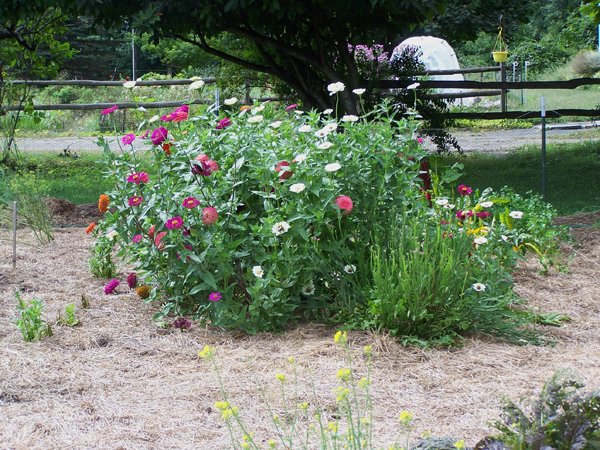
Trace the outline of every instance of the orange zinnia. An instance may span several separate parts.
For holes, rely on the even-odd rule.
[[[109,196],[105,194],[101,194],[99,198],[98,204],[98,208],[101,213],[105,213],[108,209],[108,208],[110,201]]]
[[[95,222],[91,222],[85,230],[86,235],[87,234],[90,234],[94,229],[96,225],[96,223]]]

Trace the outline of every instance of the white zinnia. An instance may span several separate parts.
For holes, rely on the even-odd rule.
[[[481,236],[476,238],[475,238],[473,242],[477,245],[481,245],[487,242],[488,241],[486,237]]]
[[[323,130],[329,133],[336,131],[338,127],[338,124],[335,122],[330,122],[323,127]]]
[[[298,129],[299,132],[303,133],[310,132],[312,128],[311,125],[306,124],[301,126]]]
[[[313,295],[315,291],[315,287],[313,282],[311,281],[310,280],[307,284],[302,287],[301,292],[302,294],[306,296]]]
[[[323,112],[323,114],[330,115],[333,111],[333,109],[329,108],[327,110],[326,108]]]
[[[287,222],[283,221],[274,224],[272,228],[272,232],[277,236],[281,235],[289,230],[290,226]]]
[[[280,121],[276,121],[269,124],[269,126],[273,128],[279,128],[282,124],[284,122]]]
[[[327,141],[321,143],[316,147],[323,150],[331,148],[333,145],[331,142]]]
[[[332,83],[327,86],[327,90],[329,91],[330,95],[330,96],[343,91],[345,90],[345,85],[341,82],[335,82],[337,83]]]
[[[355,122],[359,120],[358,116],[354,115],[345,115],[340,119],[344,122]]]
[[[325,171],[328,172],[334,172],[338,171],[341,167],[341,166],[339,163],[335,162],[336,163],[331,163],[326,165],[325,167]]]
[[[263,104],[260,105],[252,109],[252,114],[255,114],[264,110],[265,109],[265,105]]]
[[[297,163],[301,163],[305,161],[307,157],[307,155],[303,154],[299,154],[295,156],[293,161]]]
[[[523,216],[523,212],[521,211],[511,211],[509,214],[510,217],[514,219],[521,219]]]
[[[292,184],[289,189],[291,192],[298,193],[303,192],[301,191],[305,190],[305,184],[301,183],[294,183],[296,184]]]
[[[153,123],[159,120],[160,118],[160,116],[159,115],[155,115],[149,119],[148,122],[149,123]]]
[[[110,230],[106,235],[107,238],[112,241],[120,234],[115,230],[113,229],[114,230]]]
[[[248,122],[251,123],[258,123],[262,121],[263,120],[263,116],[261,115],[256,115],[249,118],[248,117]]]
[[[123,85],[124,88],[126,88],[130,89],[136,86],[136,81],[126,81]]]
[[[205,86],[205,82],[201,79],[200,79],[191,83],[188,88],[190,90],[197,90],[202,88]]]
[[[348,274],[352,274],[356,272],[356,266],[354,265],[348,265],[344,266],[344,271]]]
[[[315,137],[319,138],[323,138],[327,136],[330,133],[323,129],[320,129],[314,133]]]
[[[252,271],[255,277],[256,276],[258,278],[263,278],[264,272],[264,271],[260,265],[256,265],[258,266],[253,266]]]
[[[480,205],[485,208],[489,208],[493,206],[493,201],[483,201],[485,202],[481,202]]]
[[[417,83],[414,83],[406,87],[408,88],[405,88],[409,90],[413,90],[416,89],[419,85],[420,87],[420,83],[416,82]]]
[[[354,89],[352,92],[355,94],[360,96],[366,92],[366,89],[362,88],[357,88],[359,89]]]
[[[438,198],[440,199],[436,199],[435,202],[437,205],[442,206],[448,205],[449,202],[448,199],[444,198]]]
[[[239,100],[235,97],[233,97],[224,100],[224,104],[230,106],[236,104],[238,101]]]
[[[304,111],[300,110],[294,110],[294,112],[296,115],[300,115],[304,114]]]
[[[137,110],[144,113],[148,112],[148,111],[145,107],[141,106],[137,108]]]
[[[482,283],[474,283],[471,288],[477,292],[481,292],[485,291],[486,287],[486,285]]]

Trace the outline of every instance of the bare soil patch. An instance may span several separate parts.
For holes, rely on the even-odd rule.
[[[208,364],[198,359],[197,352],[206,344],[216,346],[224,382],[233,404],[237,405],[259,441],[273,437],[270,416],[257,383],[264,383],[266,396],[275,402],[276,411],[282,411],[275,372],[283,372],[292,378],[287,356],[294,356],[299,366],[299,388],[297,398],[290,389],[290,404],[311,399],[311,377],[319,400],[332,408],[335,404],[336,370],[345,366],[342,352],[333,343],[334,328],[317,325],[302,325],[280,334],[243,335],[195,325],[188,333],[161,329],[151,319],[155,307],[143,303],[121,284],[116,295],[103,295],[104,281],[92,278],[86,265],[93,239],[80,228],[55,229],[55,241],[46,247],[35,246],[31,235],[22,230],[16,271],[10,265],[9,233],[0,229],[0,448],[56,449],[69,448],[230,449],[227,431],[213,405],[220,398],[218,381]],[[462,348],[447,350],[405,348],[387,336],[364,332],[349,333],[358,373],[364,374],[365,366],[360,354],[363,345],[372,344],[376,352],[372,374],[373,382],[375,441],[381,447],[398,437],[398,412],[407,408],[415,415],[415,436],[430,429],[433,435],[464,438],[470,446],[492,430],[488,423],[499,416],[503,396],[516,399],[533,397],[558,367],[577,369],[592,390],[600,388],[600,285],[599,281],[600,231],[588,226],[568,259],[568,272],[542,276],[535,260],[525,261],[516,275],[516,290],[536,309],[566,313],[574,320],[559,328],[545,329],[556,345],[515,347],[479,337],[468,338]],[[24,343],[15,325],[15,288],[27,299],[38,297],[46,302],[45,316],[53,324],[54,335],[38,343]],[[82,326],[72,328],[54,325],[57,315],[70,302],[76,302]],[[91,308],[83,311],[79,300],[84,293],[90,298]]]

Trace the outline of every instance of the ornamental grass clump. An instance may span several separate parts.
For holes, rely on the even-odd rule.
[[[513,314],[508,271],[516,258],[511,247],[521,245],[509,226],[520,220],[499,207],[484,208],[468,185],[449,190],[458,174],[430,174],[417,135],[417,125],[413,120],[394,116],[389,104],[360,116],[338,120],[328,112],[289,110],[274,103],[227,109],[227,116],[216,118],[199,107],[180,109],[162,118],[163,125],[143,132],[151,135],[146,156],[128,146],[116,155],[106,145],[107,173],[116,189],[103,195],[111,201],[94,232],[98,239],[95,272],[110,276],[110,252],[113,244],[151,288],[152,299],[161,303],[157,319],[172,314],[252,333],[282,329],[296,320],[342,321],[355,326],[390,329],[394,334],[413,333],[429,340],[475,331],[495,333],[490,325],[500,314]],[[389,232],[393,230],[405,230],[413,243]],[[410,260],[419,271],[408,270],[404,252],[411,252]],[[447,313],[451,315],[430,328],[432,315],[439,318]],[[501,231],[513,245],[498,245]],[[398,298],[399,292],[418,295],[410,299]],[[427,265],[427,257],[442,267]],[[344,86],[334,85],[332,96]],[[389,266],[388,258],[402,267]],[[427,279],[429,286],[415,287]],[[485,314],[492,309],[499,315]]]

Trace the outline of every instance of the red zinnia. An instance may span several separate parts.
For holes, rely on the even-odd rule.
[[[353,203],[351,198],[347,196],[343,195],[340,196],[335,199],[336,206],[337,205],[342,211],[344,215],[346,215],[350,214],[353,208]]]
[[[476,213],[476,217],[480,219],[486,219],[490,217],[491,215],[492,214],[488,211],[480,211]]]
[[[162,148],[164,152],[167,156],[170,156],[171,154],[171,149],[170,151],[171,145],[170,143],[163,143],[162,146]]]
[[[162,240],[167,234],[166,230],[161,232],[159,232],[154,239],[155,246],[156,246],[159,251],[162,251],[164,248],[164,244],[162,241]]]
[[[148,235],[152,240],[154,237],[155,229],[155,225],[152,225],[148,230]]]
[[[128,285],[131,288],[129,289],[134,289],[137,285],[137,274],[134,272],[130,272],[132,273],[129,273],[126,280]]]
[[[289,168],[290,164],[286,161],[282,161],[278,163],[277,163],[275,167],[275,172],[277,173],[281,173],[279,177],[281,181],[289,178],[293,175],[293,170],[292,172]]]
[[[202,211],[202,222],[206,225],[211,225],[218,221],[218,211],[213,207],[205,207]]]

